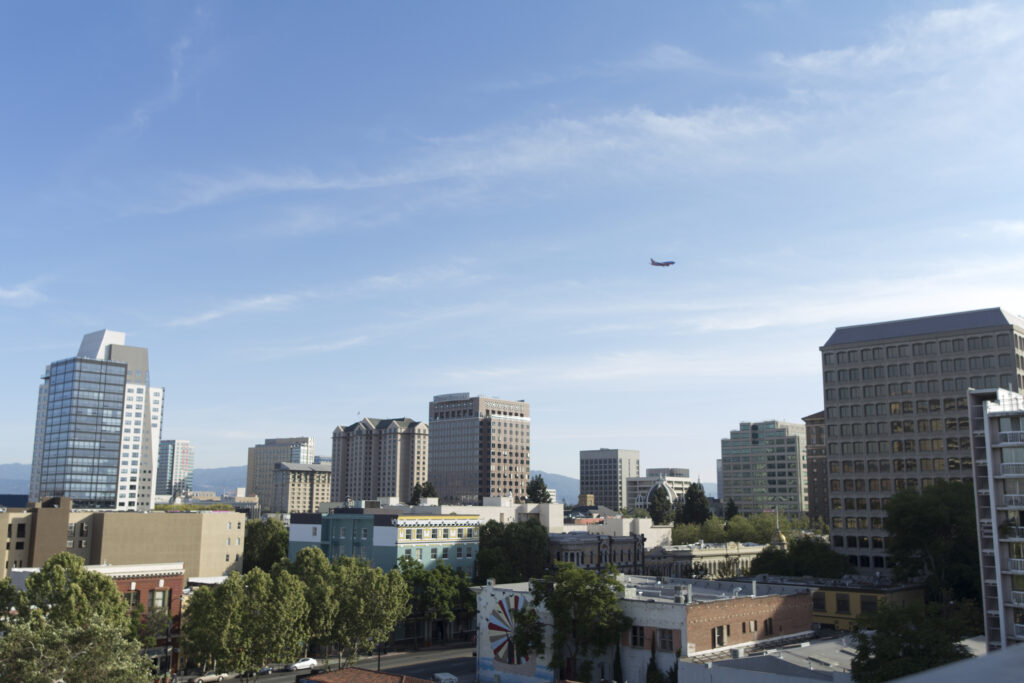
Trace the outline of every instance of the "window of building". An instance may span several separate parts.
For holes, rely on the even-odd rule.
[[[151,590],[149,593],[149,608],[151,611],[157,609],[164,609],[167,605],[167,595],[168,591],[164,590]]]
[[[837,612],[841,614],[850,614],[850,598],[849,594],[843,593],[837,593],[836,596]]]
[[[436,528],[432,528],[431,531],[431,538],[435,539],[438,538],[438,529]]]
[[[433,546],[430,550],[430,555],[431,559],[436,559],[437,557],[437,548]]]
[[[861,606],[861,613],[872,613],[877,612],[878,604],[878,600],[877,596],[871,595],[862,595],[860,600]]]
[[[711,629],[711,638],[712,648],[717,648],[725,646],[724,627],[722,626],[718,626]]]
[[[815,591],[812,595],[812,611],[824,612],[826,608],[825,594],[820,591]]]
[[[361,539],[365,541],[368,537],[368,529],[364,527],[361,531]]]
[[[673,634],[671,630],[667,629],[658,629],[658,649],[665,651],[673,651]]]
[[[312,534],[313,537],[317,537],[318,533],[318,527],[314,526],[311,528]]]
[[[133,591],[127,591],[123,594],[129,606],[132,607],[136,606],[139,603],[140,593],[137,589]]]
[[[631,627],[631,636],[630,643],[632,647],[639,648],[644,648],[644,627],[635,625]]]

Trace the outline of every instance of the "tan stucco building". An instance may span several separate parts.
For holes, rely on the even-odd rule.
[[[315,513],[321,503],[329,502],[331,490],[331,464],[300,464],[283,462],[275,464],[273,496],[270,508],[272,512],[289,513]]]
[[[220,576],[234,570],[241,571],[244,548],[245,514],[229,511],[179,512],[129,512],[73,510],[69,498],[44,500],[22,509],[8,508],[0,513],[0,529],[7,530],[6,548],[0,545],[1,577],[7,577],[12,567],[40,567],[52,556],[61,552],[70,552],[83,558],[87,564],[142,564],[182,562],[186,579],[195,576]]]
[[[260,504],[265,507],[271,505],[273,497],[275,464],[283,462],[306,464],[312,464],[314,460],[315,439],[311,437],[267,438],[263,444],[258,444],[248,449],[246,488],[247,495],[259,496]]]

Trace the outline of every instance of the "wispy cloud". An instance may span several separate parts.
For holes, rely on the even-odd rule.
[[[299,301],[301,296],[293,294],[273,294],[247,299],[231,301],[215,308],[196,315],[183,317],[172,321],[168,324],[173,327],[186,326],[193,326],[219,319],[237,313],[257,311],[281,311],[289,309]]]
[[[185,56],[192,43],[191,38],[184,36],[176,41],[169,50],[170,68],[169,80],[160,93],[137,107],[132,113],[131,121],[134,126],[141,128],[148,125],[153,115],[177,102],[181,94],[183,85],[183,69],[185,61]]]
[[[37,284],[33,282],[26,282],[9,287],[0,286],[0,304],[19,306],[30,306],[38,303],[46,299],[46,296],[37,288]]]
[[[708,63],[701,58],[680,47],[666,44],[660,44],[652,47],[645,53],[638,58],[622,62],[621,66],[626,69],[638,69],[658,71],[677,70],[700,69],[708,67]]]
[[[274,360],[302,355],[328,353],[340,351],[365,344],[371,339],[367,334],[321,342],[286,345],[272,348],[265,348],[257,352],[258,357],[268,360]]]

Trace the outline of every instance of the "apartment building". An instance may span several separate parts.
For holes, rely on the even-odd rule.
[[[618,510],[634,506],[627,492],[627,480],[631,477],[640,477],[639,458],[639,450],[601,448],[600,449],[580,451],[580,494],[593,494],[595,504]]]
[[[722,479],[719,497],[722,501],[734,500],[740,514],[753,514],[776,509],[783,514],[794,515],[806,514],[808,490],[805,429],[804,425],[771,420],[760,422],[741,422],[738,429],[730,431],[730,437],[721,441]]]
[[[283,462],[302,464],[312,464],[314,460],[315,439],[311,437],[294,437],[290,438],[267,438],[263,444],[258,444],[248,449],[246,480],[246,494],[257,496],[263,506],[270,506],[273,500],[275,464]]]
[[[1005,389],[1018,393],[1024,378],[1024,320],[996,308],[838,328],[821,349],[824,394],[830,517],[833,549],[848,556],[852,564],[865,573],[889,569],[884,526],[886,501],[896,491],[927,486],[935,480],[970,481],[974,476],[967,389]]]
[[[973,457],[973,478],[977,518],[986,642],[989,650],[999,649],[1024,641],[1024,395],[1003,389],[971,390],[968,400]]]
[[[313,513],[317,511],[321,503],[329,502],[331,498],[331,464],[306,464],[287,462],[275,463],[273,494],[270,511],[284,513]]]
[[[436,395],[429,406],[430,448],[427,477],[435,486],[442,501],[472,503],[487,497],[500,496],[525,497],[530,475],[530,405],[523,400],[512,401],[488,397],[472,397],[467,393]]]
[[[365,418],[347,427],[337,426],[332,435],[332,484],[331,501],[371,500],[383,497],[395,497],[408,502],[414,485],[428,481],[429,429],[427,424],[407,418],[387,419]]]
[[[46,367],[39,390],[29,496],[30,501],[63,496],[71,498],[77,508],[133,510],[151,510],[156,480],[156,448],[160,434],[164,403],[164,390],[150,385],[147,348],[127,346],[125,333],[103,329],[84,336],[75,357],[53,362]]]
[[[68,552],[78,555],[88,564],[142,564],[182,562],[186,579],[193,576],[221,576],[241,569],[244,549],[245,514],[229,511],[180,512],[128,512],[74,509],[69,498],[38,501],[23,509],[0,510],[0,529],[8,530],[1,579],[13,568],[40,567],[56,553]]]

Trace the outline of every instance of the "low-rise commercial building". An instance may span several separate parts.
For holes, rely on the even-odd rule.
[[[599,570],[608,565],[614,565],[621,573],[638,575],[644,573],[644,563],[645,551],[643,535],[613,536],[588,533],[584,531],[555,534],[549,534],[549,562],[551,567],[556,562],[570,562],[581,568]]]
[[[670,545],[654,548],[647,553],[647,572],[655,576],[670,577],[730,578],[747,573],[753,559],[765,549],[765,545],[750,543],[701,543]]]
[[[125,565],[182,562],[185,580],[191,576],[217,576],[242,569],[245,515],[231,511],[177,512],[151,512],[74,510],[70,499],[60,498],[33,503],[26,509],[8,509],[0,514],[0,530],[6,530],[9,546],[0,579],[16,567],[39,567],[55,554],[67,552],[80,556],[88,564]]]
[[[740,586],[726,582],[687,580],[619,575],[623,585],[618,604],[634,623],[621,637],[618,646],[624,680],[644,681],[653,649],[658,668],[666,672],[677,660],[677,653],[689,658],[746,647],[758,647],[811,635],[810,592],[804,588],[755,584]],[[560,680],[564,673],[550,668],[550,641],[544,655],[516,652],[510,637],[515,629],[515,612],[533,603],[528,583],[482,585],[477,595],[477,680],[483,683],[520,683]],[[594,664],[594,679],[612,679],[616,646],[589,658]],[[542,624],[552,625],[551,614],[542,606],[536,606]],[[545,628],[546,637],[551,638],[551,628]]]

